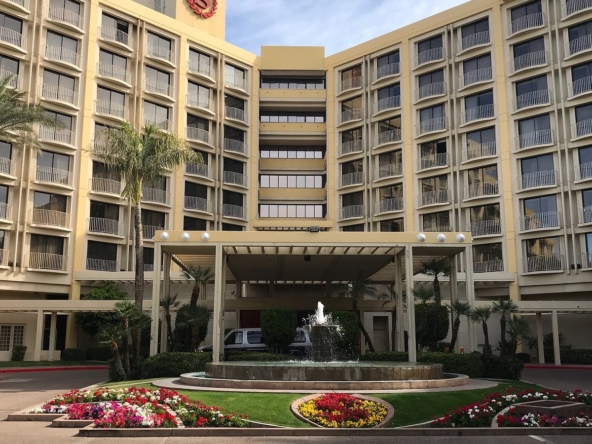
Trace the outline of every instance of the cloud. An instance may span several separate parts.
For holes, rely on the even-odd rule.
[[[357,0],[227,0],[227,20],[226,37],[229,42],[259,55],[261,46],[272,45],[315,46],[325,46],[327,55],[335,53],[462,3],[467,0],[440,0],[436,3],[432,0],[375,0],[370,2]]]

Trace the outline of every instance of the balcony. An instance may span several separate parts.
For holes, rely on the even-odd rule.
[[[339,145],[338,154],[340,156],[344,156],[350,154],[356,153],[360,153],[364,151],[364,141],[360,139],[361,140],[355,140],[342,143]]]
[[[517,177],[517,185],[519,192],[527,189],[549,187],[553,187],[557,185],[556,179],[557,175],[557,171],[540,171],[526,174]]]
[[[579,38],[572,40],[565,44],[565,51],[566,57],[570,57],[578,54],[592,49],[592,35],[590,34]]]
[[[358,218],[363,218],[365,211],[365,205],[351,205],[340,208],[339,213],[339,219],[342,220]]]
[[[400,96],[392,96],[376,101],[374,104],[374,114],[377,114],[386,111],[399,108],[401,107]]]
[[[184,196],[184,209],[186,210],[197,211],[210,214],[212,213],[212,209],[211,202],[206,199],[198,197],[192,196]]]
[[[245,123],[249,122],[248,121],[248,115],[247,111],[238,108],[227,106],[225,106],[225,117],[228,119],[236,120]]]
[[[426,206],[437,205],[448,204],[452,202],[452,195],[451,190],[439,190],[433,191],[426,192],[419,194],[419,206],[422,207]]]
[[[592,119],[587,119],[577,122],[572,125],[572,139],[576,139],[578,138],[592,135]]]
[[[11,29],[4,27],[0,27],[0,42],[13,46],[23,51],[26,51],[26,38],[22,34],[15,31]]]
[[[527,69],[540,67],[545,66],[549,63],[549,59],[547,51],[538,51],[525,54],[510,61],[510,73],[513,74]]]
[[[145,91],[149,93],[167,97],[167,98],[171,98],[172,88],[170,83],[161,81],[151,78],[145,78]]]
[[[550,272],[563,271],[563,256],[547,255],[541,255],[539,256],[535,256],[527,257],[524,264],[525,266],[524,273]]]
[[[437,153],[439,154],[434,154],[421,157],[419,160],[419,171],[436,168],[440,168],[449,166],[449,153]]]
[[[130,35],[116,28],[109,27],[103,26],[99,26],[98,33],[101,39],[120,45],[128,48],[126,49],[132,50],[132,39]]]
[[[349,109],[342,112],[338,115],[338,125],[353,121],[357,121],[363,119],[364,112],[363,108],[356,108],[352,109]]]
[[[12,219],[12,206],[5,203],[0,203],[0,220],[5,221],[11,221]]]
[[[440,118],[435,118],[422,121],[416,125],[416,129],[418,137],[419,136],[426,134],[443,131],[447,130],[447,119],[444,117],[438,117]]]
[[[584,77],[577,80],[567,85],[567,95],[570,99],[574,97],[580,96],[587,93],[592,92],[592,77]]]
[[[156,231],[160,230],[164,230],[164,227],[160,226],[144,225],[143,223],[142,228],[142,234],[144,239],[146,240],[150,240],[154,239]]]
[[[248,88],[247,78],[231,77],[226,77],[225,80],[225,86],[229,88],[237,89],[242,91],[247,92]]]
[[[553,229],[560,228],[561,224],[560,225],[561,215],[559,212],[545,212],[541,213],[537,213],[528,215],[524,215],[521,219],[521,231],[527,231],[549,229]]]
[[[459,54],[471,48],[487,45],[490,43],[490,31],[485,31],[472,34],[460,39],[458,42],[458,52]]]
[[[570,16],[578,13],[584,11],[592,9],[592,0],[567,0],[562,2],[561,8],[562,12],[562,18],[566,18]]]
[[[209,62],[205,62],[198,60],[188,60],[188,72],[193,74],[197,74],[205,76],[212,79],[212,67]]]
[[[345,79],[338,83],[338,94],[339,94],[348,90],[357,89],[357,88],[361,88],[363,84],[363,77],[361,76],[354,76],[356,77],[352,77]]]
[[[495,114],[495,109],[493,104],[480,106],[475,107],[464,110],[461,114],[461,123],[462,125],[477,121],[489,119],[493,118]]]
[[[129,112],[128,108],[120,104],[108,101],[94,100],[95,108],[95,113],[107,116],[113,117],[119,120],[129,120]]]
[[[145,116],[144,119],[144,124],[145,126],[154,125],[160,128],[161,130],[166,131],[171,131],[173,127],[172,122],[173,121],[167,120],[160,120],[155,117],[151,117]]]
[[[427,226],[423,226],[423,230],[421,231],[428,232],[438,232],[436,233],[445,232],[451,232],[453,231],[451,226],[440,226],[431,225]]]
[[[586,252],[587,253],[582,253],[582,267],[585,269],[591,269],[592,267],[592,253]]]
[[[364,182],[364,171],[360,172],[356,172],[342,175],[339,177],[339,188],[357,185],[362,185]]]
[[[384,131],[379,133],[376,137],[375,144],[375,148],[379,147],[379,146],[388,144],[401,142],[402,138],[401,131],[400,129],[394,129],[396,130]]]
[[[389,199],[385,199],[376,203],[376,207],[378,210],[377,214],[380,214],[394,212],[403,211],[404,207],[404,198],[391,198]]]
[[[387,179],[388,178],[395,177],[403,175],[403,164],[399,163],[400,164],[392,164],[382,165],[378,167],[375,171],[375,180]]]
[[[427,98],[441,96],[446,93],[446,82],[437,82],[422,86],[415,90],[415,101],[417,102]]]
[[[75,133],[67,129],[58,129],[41,126],[39,129],[39,139],[43,141],[61,144],[74,145]]]
[[[65,271],[66,259],[64,255],[45,253],[29,252],[26,257],[27,268],[37,270]]]
[[[504,271],[503,259],[497,259],[495,260],[486,261],[480,262],[473,262],[473,273],[483,273],[500,272]]]
[[[582,225],[588,224],[592,223],[592,206],[588,206],[579,209],[579,224]]]
[[[544,26],[545,22],[545,16],[542,12],[540,13],[530,14],[519,18],[510,22],[508,32],[509,36],[513,36],[513,35],[527,30]]]
[[[48,19],[54,21],[62,23],[67,25],[73,27],[83,30],[83,17],[76,13],[67,9],[60,7],[54,6],[50,4],[48,11]]]
[[[165,190],[147,187],[142,187],[142,201],[155,204],[166,205],[170,205],[169,199],[170,193]]]
[[[247,216],[246,215],[246,208],[241,206],[234,205],[228,204],[223,204],[223,216],[225,217],[246,220]]]
[[[543,90],[535,91],[524,94],[518,96],[513,99],[513,108],[515,112],[520,110],[534,107],[538,106],[549,105],[551,102],[551,91],[547,89],[548,90]]]
[[[207,131],[200,128],[194,127],[186,127],[186,136],[189,141],[195,141],[202,142],[209,145],[213,145],[211,133]]]
[[[471,184],[465,187],[465,200],[480,198],[485,197],[499,195],[499,184],[496,180],[495,182],[482,182]]]
[[[115,65],[103,63],[97,63],[97,74],[102,77],[119,82],[123,83],[129,86],[131,83],[131,77],[130,72],[123,68]]]
[[[575,168],[575,181],[582,181],[592,179],[592,163],[584,163],[586,164],[575,165],[574,170]]]
[[[459,90],[474,84],[477,84],[491,81],[493,79],[491,67],[487,67],[467,72],[459,76]]]
[[[121,192],[122,188],[122,183],[119,181],[98,177],[92,177],[90,181],[90,187],[92,192],[97,193],[111,195],[115,196],[120,197]]]
[[[385,65],[379,68],[374,71],[374,80],[377,81],[384,78],[400,74],[400,63],[393,63],[391,64]]]
[[[55,62],[68,64],[76,67],[80,69],[81,55],[71,50],[61,47],[45,45],[45,58]]]
[[[237,153],[246,156],[248,155],[248,146],[242,141],[237,140],[233,139],[229,139],[225,138],[224,141],[224,150],[228,152]]]
[[[29,6],[29,0],[7,0],[5,1],[9,3],[18,9],[23,12],[28,12],[30,11]]]
[[[116,261],[100,259],[86,258],[86,269],[92,271],[116,272],[120,270],[119,269],[118,262]]]
[[[69,224],[70,214],[65,212],[35,208],[30,211],[30,225],[40,226],[53,227],[65,229],[69,228]]]
[[[102,218],[92,217],[88,219],[88,229],[89,233],[102,234],[117,236],[123,236],[123,223],[117,220]]]
[[[233,185],[244,187],[248,187],[248,181],[247,176],[241,173],[234,172],[230,171],[223,171],[223,183]]]
[[[14,177],[16,173],[15,169],[16,163],[16,162],[8,158],[0,157],[0,175]]]
[[[186,97],[187,102],[187,106],[194,108],[197,108],[206,110],[211,111],[211,104],[209,96],[202,95],[188,94]]]
[[[428,63],[444,60],[444,56],[445,52],[443,47],[438,48],[433,48],[429,50],[418,53],[414,58],[416,68]]]
[[[35,171],[35,180],[40,183],[64,186],[68,187],[72,187],[72,183],[73,176],[71,171],[54,168],[41,166],[37,166],[34,171]]]
[[[42,84],[40,89],[41,91],[41,97],[46,100],[54,101],[72,105],[77,107],[79,99],[78,97],[78,93],[70,89],[50,84]]]
[[[467,162],[479,159],[494,157],[497,155],[497,142],[493,141],[494,142],[487,142],[479,144],[468,144],[466,149],[462,153],[463,158],[463,162]]]
[[[7,86],[11,88],[22,89],[22,77],[20,77],[15,73],[11,71],[0,69],[0,81],[4,81],[8,78],[10,79],[7,84]]]
[[[174,64],[175,53],[167,48],[156,44],[152,44],[148,43],[146,46],[146,55],[149,57],[159,59],[166,62],[170,64]]]
[[[211,167],[206,164],[193,162],[194,163],[187,163],[185,168],[185,172],[187,175],[196,176],[209,179],[213,179],[213,171]]]
[[[475,221],[470,223],[468,229],[471,233],[473,237],[478,237],[500,235],[501,233],[501,219],[494,219],[490,220]]]
[[[529,148],[546,146],[554,144],[554,135],[553,130],[549,129],[544,130],[535,131],[519,135],[520,136],[515,137],[515,147],[517,151]]]
[[[4,249],[0,249],[0,266],[7,267],[5,266],[9,266],[9,250]]]

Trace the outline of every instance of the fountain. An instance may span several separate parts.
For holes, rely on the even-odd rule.
[[[332,322],[331,315],[326,316],[324,313],[324,307],[322,303],[318,301],[318,305],[314,315],[310,316],[307,324],[305,328],[308,330],[312,344],[312,360],[315,362],[328,362],[335,361],[334,344],[335,335],[338,334],[339,326]]]

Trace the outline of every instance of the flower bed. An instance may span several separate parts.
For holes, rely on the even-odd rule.
[[[498,427],[592,427],[592,418],[588,415],[582,412],[582,415],[567,417],[550,416],[542,414],[530,412],[526,407],[522,406],[510,408],[506,413],[497,417],[497,421]]]
[[[298,412],[305,418],[310,421],[323,427],[336,428],[367,428],[374,427],[384,422],[387,416],[387,407],[381,403],[366,399],[361,399],[345,394],[332,394],[323,395],[303,402],[298,406]]]
[[[432,427],[440,427],[444,428],[457,427],[490,427],[495,416],[504,409],[518,403],[541,400],[548,400],[581,402],[592,407],[592,393],[585,393],[579,390],[574,392],[570,392],[551,390],[540,390],[536,391],[531,389],[519,391],[516,389],[508,389],[506,394],[495,393],[485,398],[480,402],[459,408],[450,412],[442,418],[437,418],[431,423]]]

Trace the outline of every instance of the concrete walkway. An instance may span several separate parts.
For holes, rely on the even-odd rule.
[[[552,389],[560,389],[570,391],[578,389],[592,392],[592,365],[588,368],[585,367],[571,368],[541,366],[529,366],[523,369],[522,374],[522,380],[528,382]]]

